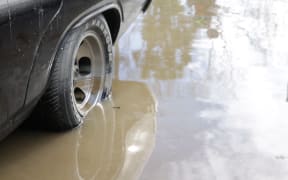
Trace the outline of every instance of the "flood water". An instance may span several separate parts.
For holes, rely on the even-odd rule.
[[[144,167],[145,162],[151,154],[155,143],[156,129],[156,102],[150,91],[145,84],[136,82],[121,81],[114,81],[114,96],[112,100],[103,103],[94,108],[87,118],[82,126],[72,131],[65,133],[54,133],[44,132],[37,129],[33,130],[21,128],[1,143],[0,154],[0,180],[44,180],[104,180],[117,179],[121,180],[138,179]]]
[[[116,56],[114,89],[112,100],[97,106],[89,115],[83,126],[71,132],[58,134],[20,129],[0,144],[0,179],[39,179],[80,180],[84,179],[111,180],[223,180],[288,180],[288,145],[286,141],[288,137],[288,52],[286,43],[288,42],[288,22],[286,16],[288,9],[288,1],[279,0],[155,0],[145,16],[140,16],[126,34],[120,39],[115,47]]]

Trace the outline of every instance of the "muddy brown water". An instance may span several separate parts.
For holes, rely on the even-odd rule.
[[[0,144],[0,179],[64,179],[131,180],[137,179],[148,180],[288,180],[288,145],[286,141],[288,137],[288,107],[287,98],[288,76],[288,53],[286,44],[288,40],[288,22],[286,16],[288,9],[288,2],[284,0],[164,0],[155,0],[145,16],[140,16],[130,29],[118,42],[115,48],[116,56],[115,80],[112,100],[97,106],[89,115],[83,126],[71,132],[59,134],[19,130]]]
[[[112,100],[103,103],[94,108],[87,118],[82,126],[70,132],[58,134],[34,130],[24,129],[20,129],[13,134],[1,144],[0,155],[0,179],[14,180],[29,180],[33,179],[42,180],[56,180],[109,179],[136,179],[140,176],[144,166],[152,151],[155,143],[156,123],[156,102],[150,91],[145,84],[136,82],[121,81],[114,81],[114,96]]]

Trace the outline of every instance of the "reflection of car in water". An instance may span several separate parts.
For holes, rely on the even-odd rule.
[[[119,81],[114,84],[113,91],[115,95],[110,101],[106,101],[92,109],[84,123],[81,127],[67,133],[61,134],[46,132],[35,132],[23,129],[18,130],[11,136],[2,142],[0,150],[0,179],[19,179],[23,180],[38,179],[53,179],[57,180],[74,179],[102,179],[100,180],[113,179],[123,180],[132,179],[136,179],[140,176],[144,166],[151,153],[154,146],[155,138],[156,105],[153,97],[147,87],[141,83]]]
[[[111,88],[113,60],[112,46],[136,15],[146,10],[151,0],[55,0],[2,0],[0,4],[0,57],[1,61],[0,72],[0,140],[14,129],[29,113],[40,100],[38,107],[47,123],[52,129],[61,130],[70,129],[80,124],[85,116],[98,101],[109,96]]]

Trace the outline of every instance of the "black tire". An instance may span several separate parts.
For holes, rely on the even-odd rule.
[[[45,126],[54,130],[68,130],[80,125],[87,114],[96,103],[108,97],[111,93],[112,79],[113,56],[112,51],[112,41],[109,29],[104,17],[100,15],[77,28],[73,28],[65,37],[58,51],[50,74],[50,78],[46,92],[40,101],[40,104],[42,115],[45,119]]]

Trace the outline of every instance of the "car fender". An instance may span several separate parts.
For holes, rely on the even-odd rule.
[[[84,1],[80,0],[73,3],[69,0],[63,0],[58,12],[51,21],[45,32],[42,37],[41,41],[38,46],[34,57],[34,61],[28,84],[26,96],[25,101],[25,106],[32,102],[41,97],[45,90],[49,81],[49,77],[53,64],[56,54],[59,49],[61,43],[67,33],[68,32],[81,25],[86,23],[90,19],[109,10],[112,10],[118,13],[120,24],[123,19],[123,9],[119,0],[110,0],[102,1],[98,3],[90,4],[85,4],[85,2],[92,3],[91,1]],[[73,11],[73,9],[78,10],[77,6],[81,7],[81,5],[83,6],[83,12],[80,7],[78,12]],[[114,36],[114,41],[116,40],[117,36],[116,34],[116,38]],[[72,14],[77,14],[75,16]],[[70,7],[69,2],[71,5]]]

